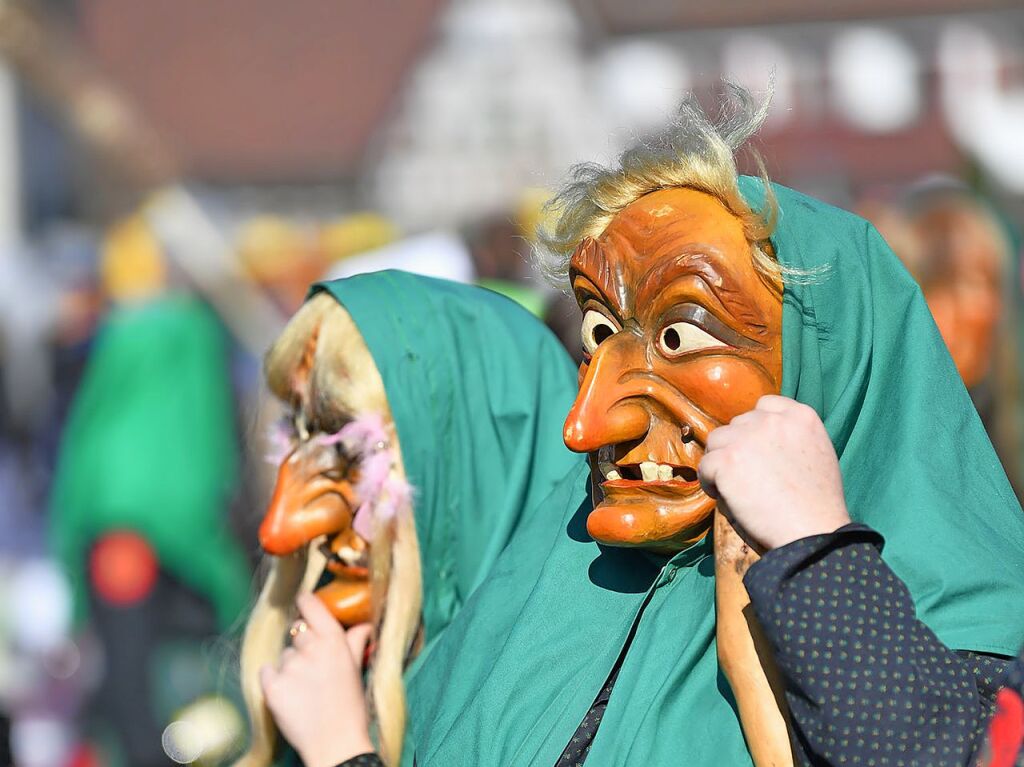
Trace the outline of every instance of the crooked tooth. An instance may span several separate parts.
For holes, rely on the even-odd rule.
[[[649,461],[640,462],[640,468],[642,479],[643,481],[648,482],[657,481],[659,475],[657,463]]]
[[[351,547],[343,546],[338,550],[337,555],[340,560],[349,566],[357,564],[360,560],[361,554]]]
[[[616,469],[614,463],[604,462],[599,462],[599,469],[602,475],[608,480],[616,480],[621,479],[621,475]]]
[[[658,474],[658,481],[671,481],[673,474],[673,467],[666,465],[658,464],[657,470]]]

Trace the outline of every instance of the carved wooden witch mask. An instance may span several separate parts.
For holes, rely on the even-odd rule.
[[[260,543],[265,552],[275,556],[289,556],[323,536],[327,536],[325,546],[326,570],[333,576],[317,589],[316,594],[338,620],[347,627],[367,621],[371,618],[370,590],[368,566],[369,545],[353,528],[353,511],[357,505],[349,474],[349,460],[336,445],[313,438],[302,440],[280,463],[274,493],[259,530]]]
[[[583,239],[570,261],[570,281],[583,315],[582,332],[584,358],[580,368],[580,392],[565,422],[564,439],[570,450],[589,453],[595,497],[587,528],[597,542],[675,552],[704,537],[710,528],[715,502],[699,486],[697,470],[709,432],[753,407],[761,395],[779,392],[781,380],[781,289],[757,271],[741,220],[711,195],[686,187],[648,193],[619,212],[599,237]]]
[[[315,592],[341,623],[348,626],[371,619],[371,600],[369,576],[369,532],[365,524],[360,528],[357,515],[370,471],[365,450],[354,450],[350,441],[341,439],[348,427],[364,425],[372,415],[380,432],[381,451],[399,453],[381,376],[357,326],[344,308],[326,298],[319,302],[330,309],[318,323],[303,331],[304,344],[293,342],[294,354],[282,354],[268,374],[273,389],[289,402],[293,413],[285,432],[276,436],[284,443],[274,491],[258,533],[263,551],[275,556],[289,556],[320,540],[328,577]],[[316,362],[319,345],[330,349],[329,362]],[[386,466],[371,473],[386,475],[391,462]]]

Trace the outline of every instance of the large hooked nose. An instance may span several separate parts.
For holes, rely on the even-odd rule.
[[[650,424],[650,415],[639,399],[646,393],[645,375],[646,365],[642,341],[629,331],[620,331],[604,341],[595,351],[586,372],[577,397],[565,421],[563,436],[566,446],[575,452],[586,453],[595,451],[601,447],[641,439],[646,435]]]
[[[267,553],[280,557],[291,554],[321,535],[336,533],[351,524],[353,499],[351,487],[347,481],[331,479],[305,465],[304,455],[297,450],[282,461],[272,497],[259,529],[260,544]]]

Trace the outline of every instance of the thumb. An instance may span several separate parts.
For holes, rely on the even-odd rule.
[[[718,470],[718,453],[706,453],[700,461],[698,467],[698,479],[701,487],[706,495],[719,501],[719,506],[723,506],[716,482]]]
[[[368,623],[361,623],[352,627],[345,632],[346,641],[353,660],[357,667],[362,667],[366,649],[372,636],[373,628],[372,624]]]

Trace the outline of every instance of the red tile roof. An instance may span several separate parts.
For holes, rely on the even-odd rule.
[[[336,179],[356,171],[367,142],[387,114],[409,70],[432,39],[435,21],[444,0],[207,0],[188,2],[173,0],[82,0],[78,13],[83,42],[103,70],[166,139],[192,176],[233,181]]]

